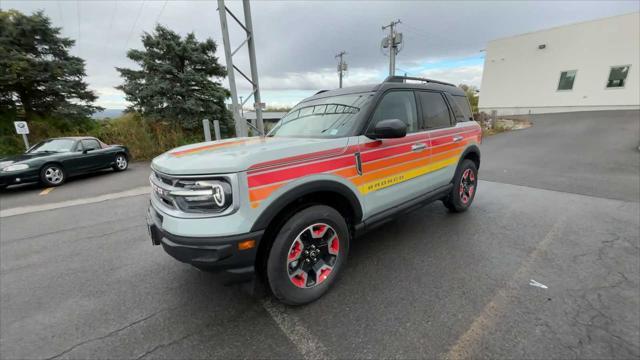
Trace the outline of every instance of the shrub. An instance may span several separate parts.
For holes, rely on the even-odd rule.
[[[179,146],[196,142],[203,141],[203,136],[200,128],[191,131],[183,129],[174,122],[164,121],[148,121],[137,113],[127,113],[119,117],[98,121],[93,120],[81,121],[68,121],[58,118],[36,119],[29,122],[30,133],[29,138],[30,143],[34,144],[47,138],[65,136],[94,136],[109,144],[120,144],[128,147],[134,160],[148,160],[172,148]],[[15,133],[12,119],[4,119],[0,120],[0,156],[21,153],[25,150],[21,137]]]
[[[110,144],[120,144],[128,147],[132,155],[133,159],[138,160],[150,159],[170,149],[178,146],[196,142],[203,141],[201,133],[197,131],[191,132],[187,132],[175,124],[175,122],[161,121],[148,121],[144,119],[137,113],[126,113],[120,117],[99,122],[98,128],[93,135]]]

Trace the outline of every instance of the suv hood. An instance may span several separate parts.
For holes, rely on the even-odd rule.
[[[262,168],[291,162],[291,157],[296,156],[295,162],[337,155],[345,151],[349,138],[325,139],[307,138],[269,137],[249,137],[199,143],[175,148],[153,159],[152,166],[155,170],[171,175],[191,175],[233,173],[253,169]],[[323,151],[321,157],[316,153]],[[308,158],[303,155],[307,154]]]

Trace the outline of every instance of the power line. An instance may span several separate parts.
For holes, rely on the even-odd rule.
[[[60,20],[61,22],[60,26],[63,27],[64,25],[64,18],[61,3],[61,1],[59,0],[57,2],[59,13]]]
[[[111,32],[116,13],[117,13],[117,9],[118,1],[116,0],[114,3],[111,16],[109,22],[108,28],[106,32],[105,33],[105,44],[109,43],[108,42],[109,37],[111,36]],[[108,48],[109,47],[105,46],[103,47],[104,51],[103,54],[106,55],[106,53]]]
[[[78,31],[77,40],[76,45],[77,43],[78,51],[78,56],[81,57],[81,47],[80,43],[81,37],[81,32],[80,17],[81,19],[80,12],[80,1],[78,0],[76,0],[77,18]]]
[[[165,0],[160,12],[159,13],[156,18],[156,19],[155,23],[158,24],[161,16],[164,11],[167,4],[168,0]]]
[[[140,5],[138,12],[138,13],[132,27],[131,27],[128,37],[127,35],[127,40],[125,44],[125,50],[124,48],[125,53],[126,53],[129,42],[135,28],[139,20],[145,1],[146,0],[143,0]]]

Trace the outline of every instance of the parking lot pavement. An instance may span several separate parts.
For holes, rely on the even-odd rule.
[[[125,191],[135,188],[149,185],[148,177],[150,172],[149,162],[131,162],[127,170],[123,172],[115,172],[110,169],[70,178],[63,185],[40,194],[47,189],[38,184],[27,184],[10,187],[0,192],[0,209],[5,209],[43,204],[54,203],[79,198],[85,198]]]
[[[637,148],[640,144],[640,111],[601,111],[535,115],[530,118],[533,124],[531,128],[500,134],[486,138],[482,150],[481,178],[501,182],[629,201],[640,201],[640,152]]]
[[[223,286],[218,275],[207,274],[171,259],[161,248],[151,246],[144,224],[147,196],[134,196],[0,218],[0,358],[238,358],[242,357],[357,358],[640,358],[640,221],[638,133],[637,112],[589,114],[536,116],[533,128],[487,138],[484,144],[479,189],[472,210],[462,214],[449,214],[440,203],[431,204],[382,227],[351,244],[349,263],[332,291],[315,303],[302,307],[284,307],[267,296],[251,296],[239,285]],[[71,182],[42,197],[35,188],[0,194],[2,211],[71,199],[90,198],[147,185],[148,164],[137,164],[123,174],[105,174]]]
[[[347,269],[332,291],[315,303],[297,308],[279,306],[265,297],[250,296],[239,286],[222,286],[218,278],[177,262],[149,242],[143,222],[147,196],[137,196],[100,203],[1,218],[0,268],[0,354],[2,358],[80,358],[341,357],[414,357],[605,358],[630,358],[640,356],[638,232],[640,225],[640,204],[482,181],[472,211],[450,214],[437,202],[391,223],[353,244]],[[529,286],[532,279],[549,288]]]

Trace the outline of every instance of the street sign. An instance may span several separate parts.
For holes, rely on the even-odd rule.
[[[266,103],[262,102],[258,103],[254,103],[254,109],[259,109],[257,108],[264,109],[266,108]]]
[[[29,129],[26,121],[14,121],[14,123],[15,129],[17,134],[29,134]]]

